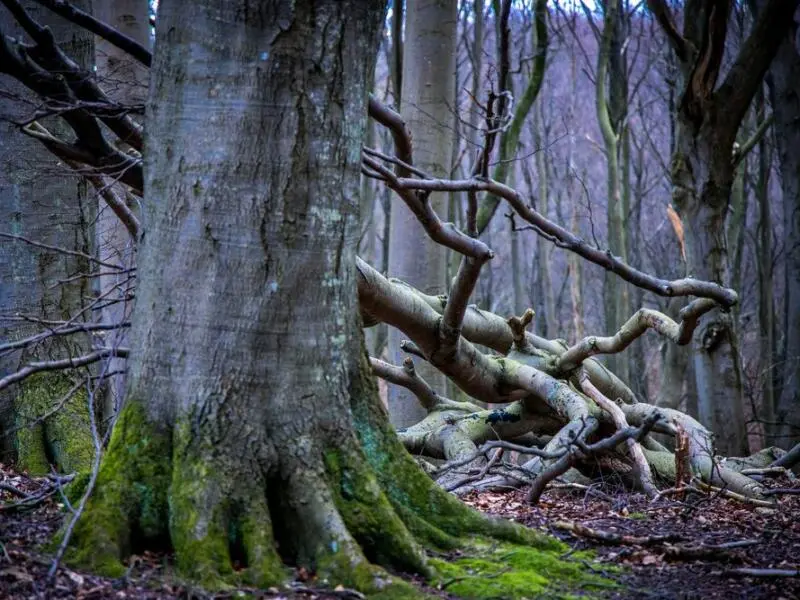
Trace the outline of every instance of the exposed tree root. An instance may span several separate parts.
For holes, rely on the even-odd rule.
[[[227,461],[186,424],[178,423],[171,432],[156,424],[133,399],[123,409],[97,479],[96,490],[72,535],[68,560],[116,577],[125,573],[124,559],[147,548],[173,550],[179,572],[209,589],[223,589],[244,583],[261,586],[275,585],[288,577],[287,565],[303,567],[331,586],[340,585],[373,595],[413,597],[417,591],[384,570],[419,573],[434,582],[444,575],[442,563],[430,560],[425,550],[480,549],[467,539],[477,535],[554,554],[563,552],[563,544],[546,535],[504,520],[488,517],[465,506],[422,472],[397,439],[376,396],[377,391],[364,357],[362,374],[351,386],[351,409],[358,438],[340,440],[320,449],[300,438],[278,459],[275,468],[242,473],[237,461]]]

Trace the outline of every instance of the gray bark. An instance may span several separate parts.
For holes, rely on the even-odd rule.
[[[684,226],[688,272],[695,278],[725,283],[729,280],[729,261],[725,235],[725,219],[733,177],[732,168],[721,168],[712,173],[712,146],[718,142],[707,132],[694,136],[686,132],[686,123],[678,123],[677,154],[680,158],[673,161],[674,201],[681,215]],[[716,433],[720,452],[727,455],[745,455],[747,450],[740,367],[736,333],[731,313],[715,310],[707,316],[696,331],[692,349],[698,398],[699,421]]]
[[[457,28],[457,3],[453,0],[410,0],[407,4],[402,83],[402,114],[410,130],[414,146],[414,158],[417,166],[437,177],[448,176],[452,151],[452,139]],[[446,249],[428,238],[414,216],[407,208],[395,202],[393,206],[390,236],[389,273],[430,294],[446,293]],[[412,393],[394,386],[390,389],[389,408],[391,422],[398,428],[410,426],[420,421],[426,413]],[[426,364],[418,364],[419,372],[436,390],[443,391],[446,385],[444,375]],[[401,363],[404,357],[400,348],[401,332],[391,329],[389,335],[389,350],[392,363]],[[447,194],[432,194],[429,201],[440,216],[447,216]]]
[[[777,402],[776,417],[776,442],[785,447],[790,447],[800,441],[800,155],[797,150],[800,146],[800,43],[798,39],[798,26],[795,22],[773,61],[768,78],[774,114],[774,128],[779,160],[784,212],[783,214],[786,256],[786,317],[785,358],[783,365],[782,391]]]
[[[126,106],[143,105],[146,99],[149,74],[146,68],[123,51],[101,38],[97,38],[95,48],[95,60],[100,85],[110,98]],[[124,225],[104,201],[100,198],[96,228],[96,242],[100,259],[130,268],[135,266],[135,242]],[[147,0],[102,0],[95,3],[95,16],[145,47],[150,47],[149,9]],[[122,302],[105,305],[100,314],[101,321],[107,323],[117,323],[130,319],[132,304],[124,300],[130,292],[129,286],[122,285],[125,275],[110,275],[98,277],[101,296]],[[106,420],[118,411],[124,397],[125,381],[124,373],[113,377],[108,384],[103,405],[103,412]],[[118,329],[106,337],[106,344],[113,347],[127,346],[128,329]],[[109,360],[108,370],[112,372],[124,369],[125,359],[114,357]],[[116,185],[113,191],[121,198],[125,198],[124,186]],[[129,202],[128,207],[138,214],[138,206]]]
[[[91,253],[93,248],[91,225],[95,212],[90,205],[85,184],[38,142],[22,133],[5,119],[23,120],[31,117],[31,107],[39,104],[24,87],[5,75],[0,75],[0,90],[11,95],[0,100],[0,175],[0,231],[25,237],[39,243]],[[30,323],[2,319],[21,313],[44,319],[64,319],[78,312],[92,292],[88,279],[78,279],[63,285],[57,283],[79,273],[88,273],[91,267],[86,260],[7,239],[0,240],[0,343],[17,340],[40,330]],[[0,433],[24,424],[39,411],[44,411],[64,393],[63,385],[48,387],[41,378],[37,384],[42,390],[33,390],[33,383],[0,391]],[[57,43],[79,64],[90,65],[93,51],[91,36],[32,2],[24,2],[24,6],[37,21],[50,27]],[[89,340],[81,339],[43,344],[34,349],[0,355],[0,378],[18,369],[23,362],[61,358],[86,346]],[[26,413],[15,414],[14,402],[26,388],[41,395],[44,405],[23,407]],[[20,430],[21,434],[44,444],[49,452],[56,447],[45,423],[31,431]],[[4,8],[0,13],[0,33],[24,39],[23,31]],[[0,437],[0,461],[14,454],[14,435]],[[65,129],[56,118],[44,120],[47,127],[58,134]],[[50,459],[58,465],[60,456],[49,455]],[[47,465],[38,464],[33,470],[47,469]],[[91,315],[83,315],[78,321],[90,320]]]
[[[605,148],[607,164],[607,214],[609,251],[624,262],[628,263],[627,222],[629,195],[629,184],[623,179],[628,177],[627,166],[619,159],[623,158],[621,136],[626,125],[628,76],[623,50],[625,40],[627,13],[619,0],[612,0],[605,3],[604,28],[598,58],[596,101],[599,123]],[[629,287],[612,272],[606,271],[604,283],[604,301],[607,334],[618,330],[632,314]],[[607,366],[624,381],[629,381],[629,359],[627,352],[609,357]]]

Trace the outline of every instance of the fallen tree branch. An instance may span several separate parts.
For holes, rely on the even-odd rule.
[[[622,534],[591,528],[579,523],[561,521],[557,521],[551,525],[556,529],[567,531],[577,536],[599,541],[606,544],[615,545],[630,545],[650,547],[664,544],[664,548],[660,550],[667,558],[690,560],[702,558],[708,559],[715,558],[727,558],[727,553],[733,550],[759,544],[761,540],[749,539],[717,544],[691,544],[674,545],[669,542],[682,540],[683,536],[676,534],[641,536]]]
[[[438,191],[451,192],[486,191],[503,198],[509,203],[519,216],[556,240],[556,245],[575,253],[589,261],[616,274],[633,285],[665,297],[682,296],[697,296],[711,299],[728,309],[737,303],[738,297],[735,291],[715,283],[687,278],[670,281],[661,279],[635,269],[607,251],[591,246],[571,232],[546,218],[526,203],[520,194],[512,188],[496,181],[477,177],[462,180],[420,179],[394,177],[391,185],[394,190]]]
[[[759,568],[736,568],[714,573],[717,575],[728,576],[757,577],[766,578],[779,577],[795,577],[800,576],[800,569],[781,569]]]
[[[695,478],[693,483],[702,490],[708,493],[716,493],[734,500],[762,507],[771,508],[775,508],[775,502],[771,501],[761,500],[757,498],[750,497],[740,493],[727,489],[708,484]],[[761,496],[768,496],[767,490],[759,492]]]
[[[644,308],[638,310],[620,329],[615,335],[608,337],[589,336],[572,346],[559,358],[558,367],[565,371],[577,368],[585,359],[598,354],[615,354],[623,351],[636,339],[645,333],[648,329],[652,329],[679,345],[685,345],[690,342],[700,317],[717,306],[715,301],[705,298],[699,298],[683,308],[680,313],[681,323],[677,323],[662,312]]]
[[[798,443],[785,454],[770,464],[769,467],[783,467],[789,469],[793,467],[800,462],[800,443]]]
[[[644,536],[636,536],[624,534],[619,534],[591,528],[579,523],[563,521],[556,521],[551,526],[556,529],[567,531],[577,536],[596,540],[613,545],[626,545],[651,546],[676,541],[683,539],[682,535],[671,533],[672,534]]]
[[[621,409],[613,402],[602,394],[591,382],[586,372],[582,370],[579,377],[581,388],[601,408],[610,414],[618,430],[623,430],[630,427]],[[625,443],[637,469],[638,480],[642,488],[651,499],[658,495],[658,490],[655,485],[650,467],[638,442],[632,438],[628,438]]]
[[[800,494],[800,486],[795,488],[775,488],[766,490],[763,494],[764,496],[781,495],[793,495]]]
[[[416,371],[412,359],[407,357],[403,363],[403,367],[399,367],[378,359],[370,357],[370,364],[375,375],[389,382],[409,389],[418,399],[424,408],[429,412],[437,410],[458,410],[470,413],[483,410],[480,406],[467,402],[457,402],[440,396]]]

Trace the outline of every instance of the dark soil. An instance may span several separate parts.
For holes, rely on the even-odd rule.
[[[591,549],[597,554],[594,560],[585,562],[587,568],[602,573],[621,584],[608,598],[711,599],[783,599],[800,598],[800,576],[778,577],[773,572],[763,577],[745,577],[734,574],[733,569],[746,568],[800,570],[800,495],[782,495],[776,509],[757,508],[717,496],[689,497],[684,502],[666,501],[651,504],[645,497],[622,492],[611,495],[607,487],[601,491],[554,490],[546,492],[538,506],[526,506],[523,492],[485,493],[468,497],[466,501],[482,511],[501,516],[553,533],[575,550]],[[169,555],[147,554],[132,558],[126,578],[110,579],[59,567],[54,578],[47,577],[53,561],[53,552],[43,550],[63,523],[65,513],[58,491],[48,479],[32,479],[0,466],[0,599],[74,599],[87,600],[118,599],[235,598],[242,597],[307,599],[358,598],[362,595],[345,589],[322,589],[315,587],[314,578],[296,571],[294,583],[282,589],[258,590],[244,589],[211,596],[174,577]],[[558,521],[585,525],[593,530],[644,537],[672,534],[673,539],[667,543],[614,545],[574,535],[554,526]],[[670,548],[729,543],[748,539],[751,545],[697,558],[669,558]],[[773,487],[791,488],[797,483],[785,479],[767,483]],[[420,593],[448,597],[446,593],[422,587]],[[563,560],[574,560],[568,552]]]
[[[612,598],[660,599],[768,599],[772,600],[800,598],[800,495],[781,495],[776,509],[756,507],[718,496],[696,496],[687,498],[684,502],[668,501],[650,502],[646,497],[623,492],[618,495],[548,491],[537,506],[526,506],[524,491],[501,494],[485,494],[467,499],[475,508],[551,532],[575,550],[592,549],[597,558],[586,567],[606,574],[624,586],[623,590],[611,594]],[[578,523],[595,530],[640,537],[672,535],[674,540],[649,546],[630,544],[614,545],[574,535],[552,526],[559,521]],[[710,554],[702,559],[684,558],[670,559],[667,551],[670,546],[720,545],[743,540],[754,542],[745,547]],[[772,569],[770,573],[760,577],[746,577],[736,574],[735,569]],[[784,480],[764,483],[769,487],[787,488],[798,484]],[[794,576],[777,576],[775,570],[796,571]],[[611,565],[622,566],[622,571],[607,568]]]

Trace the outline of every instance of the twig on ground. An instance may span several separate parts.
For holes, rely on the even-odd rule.
[[[672,534],[645,536],[636,536],[616,533],[590,528],[582,524],[564,521],[556,521],[551,526],[557,529],[567,531],[577,536],[593,539],[614,545],[631,545],[648,546],[681,540],[683,537],[677,534]]]
[[[800,494],[800,487],[796,487],[794,488],[776,488],[767,490],[763,493],[765,496],[780,495],[785,495]]]
[[[711,493],[717,493],[723,496],[745,503],[751,504],[757,506],[769,508],[776,508],[775,502],[762,500],[754,498],[750,498],[741,494],[728,490],[710,485],[695,478],[693,482],[697,487],[706,492]],[[765,491],[761,493],[767,495]]]
[[[678,487],[674,487],[662,490],[653,498],[653,502],[657,501],[668,495],[676,495],[680,501],[687,490],[700,494],[704,493],[695,487],[689,484]]]
[[[714,573],[715,575],[730,576],[755,577],[762,577],[766,578],[773,577],[795,577],[800,576],[800,569],[781,569],[759,568],[736,568]]]

